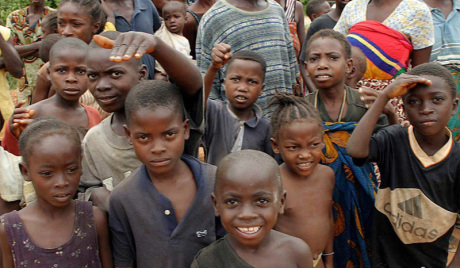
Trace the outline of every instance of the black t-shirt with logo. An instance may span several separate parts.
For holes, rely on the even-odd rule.
[[[433,156],[428,156],[420,147],[415,138],[412,127],[404,128],[399,125],[393,125],[381,130],[372,137],[370,144],[370,152],[367,160],[378,164],[381,174],[381,183],[376,199],[374,215],[372,245],[372,267],[389,267],[393,268],[402,267],[424,267],[429,268],[446,266],[449,240],[460,208],[460,199],[458,195],[460,191],[460,144],[453,140],[450,133],[447,129],[445,134],[450,137],[447,143]]]

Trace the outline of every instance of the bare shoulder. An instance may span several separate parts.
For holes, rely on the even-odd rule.
[[[93,206],[93,213],[94,221],[96,226],[96,230],[99,232],[102,229],[107,228],[107,218],[106,213],[99,208],[100,207]]]
[[[323,180],[331,184],[332,186],[332,188],[335,184],[335,173],[332,168],[331,168],[328,166],[320,164],[318,164],[318,168],[317,170],[318,174],[322,174],[319,176],[321,176]]]
[[[275,237],[278,250],[284,250],[283,255],[292,257],[291,259],[295,260],[299,267],[312,267],[304,264],[312,264],[312,258],[311,251],[309,247],[302,239],[292,236],[276,231],[272,230],[273,234]]]

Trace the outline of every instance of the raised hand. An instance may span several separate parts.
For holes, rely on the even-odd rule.
[[[389,85],[385,88],[383,92],[387,95],[389,99],[396,97],[401,96],[405,94],[419,83],[421,84],[430,85],[432,84],[432,81],[419,76],[406,74],[401,74]]]
[[[213,68],[218,69],[219,69],[229,61],[232,56],[231,50],[231,46],[227,44],[223,43],[218,43],[220,44],[216,44],[212,50],[212,55],[211,53],[212,60],[212,64]]]
[[[10,130],[13,135],[18,139],[20,135],[25,129],[33,120],[33,116],[35,115],[35,110],[31,110],[27,108],[21,108],[22,105],[25,104],[25,99],[17,104],[14,110],[14,112],[9,122]]]

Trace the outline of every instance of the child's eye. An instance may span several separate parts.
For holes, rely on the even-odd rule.
[[[253,80],[249,80],[249,84],[253,85],[257,85],[258,83],[258,81]]]
[[[55,70],[59,73],[65,73],[65,69],[63,68],[59,68]]]
[[[339,59],[339,57],[335,55],[333,55],[329,57],[333,60],[335,60]]]
[[[147,135],[141,134],[142,135],[138,135],[136,138],[137,140],[141,142],[145,142],[149,140],[148,139]]]
[[[90,80],[93,80],[97,78],[97,75],[92,73],[88,73],[87,75]]]
[[[416,99],[410,99],[406,102],[408,102],[408,104],[412,105],[419,104],[419,101]]]
[[[307,60],[310,62],[314,62],[318,60],[318,57],[311,57]]]
[[[234,199],[227,199],[229,200],[225,200],[225,204],[228,205],[232,206],[237,204],[237,201]]]
[[[123,72],[119,71],[113,71],[111,74],[112,78],[118,78],[122,76]]]
[[[177,133],[178,132],[169,131],[171,132],[167,132],[166,134],[166,138],[170,138],[168,139],[173,138],[174,138]]]
[[[322,143],[314,143],[309,146],[311,149],[315,149],[319,147],[321,144]]]
[[[51,177],[52,176],[52,172],[50,171],[43,171],[39,173],[41,175],[39,176],[47,177]]]
[[[67,171],[67,173],[72,174],[78,171],[78,167],[70,167]]]
[[[267,204],[271,201],[269,199],[265,198],[260,198],[257,200],[257,204]]]
[[[285,147],[289,150],[296,150],[297,148],[297,146],[293,145],[291,146],[290,146]]]
[[[76,22],[74,22],[73,25],[77,27],[83,24]]]
[[[61,25],[65,25],[65,23],[61,21],[58,21],[58,25],[63,26]]]
[[[78,72],[77,73],[81,75],[86,74],[86,70],[84,69],[80,69],[76,71]]]
[[[236,82],[240,80],[238,77],[231,77],[230,79],[231,81],[235,81]]]
[[[437,96],[433,98],[433,102],[436,103],[443,101],[445,99],[442,97]]]

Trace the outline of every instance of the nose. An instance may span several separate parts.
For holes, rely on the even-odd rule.
[[[151,153],[155,154],[159,154],[163,153],[166,149],[163,142],[161,141],[152,141],[151,148]]]
[[[318,68],[323,69],[329,68],[328,67],[327,61],[326,57],[320,57],[318,61]]]
[[[67,178],[66,180],[66,176],[63,174],[56,174],[55,177],[56,175],[55,182],[55,187],[59,188],[63,188],[67,186],[69,184]]]
[[[239,213],[239,218],[245,220],[249,220],[253,219],[257,217],[257,215],[254,211],[252,206],[250,204],[246,204],[242,206],[240,214]]]
[[[311,156],[311,153],[309,149],[305,148],[306,149],[302,149],[299,154],[299,158],[303,159],[307,158]]]
[[[101,78],[97,80],[96,83],[95,87],[97,91],[105,91],[110,90],[112,86],[111,85],[108,80],[109,79]],[[88,79],[88,82],[91,83],[91,81],[92,80]],[[90,83],[90,87],[91,89],[91,85]]]
[[[74,72],[69,72],[66,78],[66,82],[69,83],[76,83],[77,81],[77,80],[76,76]]]
[[[66,25],[62,27],[64,28],[63,29],[61,35],[65,36],[66,37],[70,37],[74,36],[74,33],[73,33],[71,25],[67,24]]]
[[[423,114],[431,114],[433,111],[432,106],[431,108],[430,102],[426,101],[423,101],[420,107],[420,113]]]

